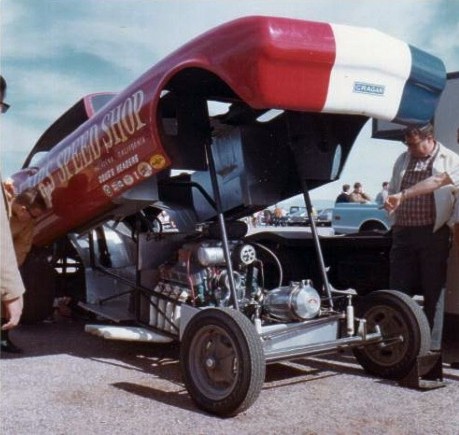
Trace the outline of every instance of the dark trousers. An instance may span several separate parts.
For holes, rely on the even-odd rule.
[[[390,288],[401,291],[412,296],[417,294],[424,295],[424,310],[431,329],[431,350],[440,350],[441,346],[443,325],[445,290],[448,258],[450,245],[450,229],[445,225],[433,234],[431,226],[405,227],[393,226],[393,238],[390,256]]]

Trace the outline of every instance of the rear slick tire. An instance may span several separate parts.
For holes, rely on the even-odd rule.
[[[224,417],[233,416],[249,408],[258,397],[264,382],[265,374],[265,358],[261,340],[254,326],[247,317],[238,311],[231,309],[210,308],[202,310],[191,319],[186,328],[182,339],[181,350],[181,363],[182,373],[185,385],[192,399],[201,410]]]
[[[367,320],[367,329],[369,333],[375,332],[375,326],[379,325],[383,338],[383,342],[352,349],[357,360],[368,373],[387,379],[400,379],[406,376],[415,364],[418,356],[426,355],[430,349],[430,328],[426,317],[421,307],[409,296],[400,292],[391,290],[380,290],[368,294],[359,301],[356,307],[356,315]],[[402,341],[394,342],[389,342],[385,346],[384,341],[393,339],[401,336]]]

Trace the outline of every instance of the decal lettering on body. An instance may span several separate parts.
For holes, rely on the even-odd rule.
[[[353,87],[353,92],[356,93],[360,93],[372,95],[377,96],[384,96],[385,92],[385,87],[384,85],[374,84],[362,82],[354,82]]]
[[[46,170],[35,176],[39,188],[50,202],[53,190],[59,185],[66,185],[70,179],[87,168],[98,160],[97,167],[102,168],[104,161],[108,159],[115,163],[110,155],[112,149],[116,149],[128,141],[140,130],[147,125],[141,118],[140,114],[145,98],[143,90],[138,90],[104,115],[100,122],[91,126],[77,137],[56,156],[54,160],[57,165],[57,171],[50,172],[49,163]],[[137,155],[121,163],[115,168],[106,167],[105,172],[98,176],[98,180],[101,185],[117,173],[121,172],[123,168],[130,167],[139,162]],[[145,138],[139,138],[131,151],[145,142]],[[120,149],[117,153],[118,158],[130,153]],[[100,160],[105,155],[107,159]]]

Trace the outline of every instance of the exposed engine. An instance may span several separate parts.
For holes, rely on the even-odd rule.
[[[225,307],[230,305],[231,293],[228,272],[224,256],[224,251],[220,241],[212,240],[207,240],[196,243],[185,244],[178,252],[177,262],[164,264],[159,268],[160,280],[157,289],[170,286],[180,288],[181,292],[186,292],[189,303],[196,306],[212,306]],[[228,243],[232,261],[234,281],[239,304],[245,306],[260,295],[261,290],[258,285],[258,274],[261,266],[257,259],[255,248],[251,245],[233,241]]]
[[[177,331],[180,314],[180,308],[177,302],[190,304],[197,307],[227,307],[232,305],[232,298],[229,274],[221,241],[208,239],[203,241],[186,243],[180,248],[176,260],[159,266],[159,281],[155,289],[156,296],[151,297],[150,324],[162,330],[172,332]],[[263,262],[258,258],[256,246],[233,240],[228,242],[232,266],[233,278],[239,309],[252,319],[258,318],[264,322],[281,322],[302,321],[316,317],[320,310],[320,297],[309,281],[293,282],[288,286],[284,286],[269,290],[263,288]],[[270,255],[276,255],[270,251]]]

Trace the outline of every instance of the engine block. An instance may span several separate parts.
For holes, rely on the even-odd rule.
[[[216,306],[221,307],[229,306],[231,298],[231,291],[228,271],[221,242],[214,240],[206,240],[197,242],[184,244],[178,251],[176,258],[169,262],[162,264],[159,268],[159,281],[150,300],[150,317],[149,324],[157,329],[174,334],[178,333],[180,314],[180,305],[185,302],[198,307]],[[254,263],[256,259],[256,252],[253,246],[236,241],[230,241],[229,246],[233,268],[233,278],[239,304],[245,306],[258,290],[257,275],[253,273]]]

